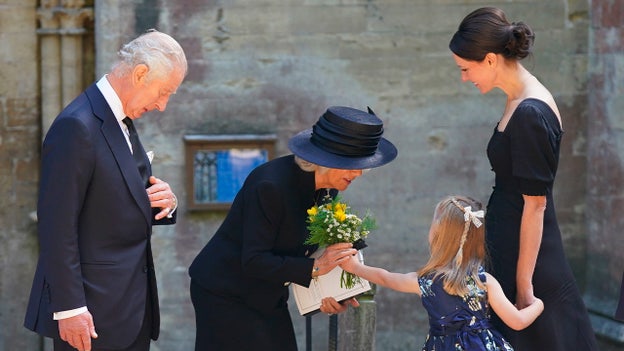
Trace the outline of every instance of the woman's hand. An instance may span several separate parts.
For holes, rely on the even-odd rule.
[[[322,299],[320,309],[320,311],[329,315],[345,312],[348,309],[349,305],[355,307],[359,307],[359,302],[355,298],[351,298],[346,300],[341,303],[337,302],[334,297],[327,297]]]
[[[357,250],[352,248],[352,243],[339,243],[328,246],[324,251],[321,256],[315,259],[314,266],[315,268],[318,267],[318,270],[315,269],[318,275],[322,275],[327,273],[334,269],[338,265],[350,259],[353,255],[357,254]]]

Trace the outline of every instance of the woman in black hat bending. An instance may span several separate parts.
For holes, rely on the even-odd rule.
[[[271,160],[252,171],[235,198],[227,216],[219,229],[190,266],[191,296],[196,316],[196,351],[215,350],[225,351],[254,350],[289,351],[298,350],[287,303],[290,281],[306,287],[314,276],[325,274],[357,252],[350,243],[335,244],[327,248],[321,256],[315,259],[308,257],[317,248],[303,244],[309,234],[306,228],[307,209],[318,203],[328,193],[335,197],[338,192],[346,190],[353,180],[362,175],[362,170],[377,167],[392,161],[398,155],[395,146],[383,137],[383,122],[373,114],[348,107],[330,107],[312,128],[299,133],[290,139],[289,148],[294,154]],[[323,313],[339,313],[345,311],[349,305],[358,306],[354,298],[342,304],[331,298],[325,298],[320,308]]]

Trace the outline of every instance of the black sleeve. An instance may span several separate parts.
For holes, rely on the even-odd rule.
[[[527,195],[546,195],[549,186],[554,180],[557,165],[555,152],[551,143],[550,132],[542,114],[535,106],[520,104],[509,122],[508,128],[510,140],[512,171],[513,176],[517,177],[521,193]]]

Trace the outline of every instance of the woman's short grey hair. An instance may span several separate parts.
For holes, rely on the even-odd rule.
[[[320,166],[311,162],[304,160],[298,156],[295,155],[294,158],[295,162],[303,171],[308,172],[316,172],[323,173],[327,172],[328,168],[326,167]]]
[[[118,62],[113,65],[113,72],[121,76],[129,74],[133,68],[140,64],[144,64],[149,67],[148,81],[158,78],[163,78],[170,74],[174,69],[181,69],[186,74],[188,69],[186,57],[182,48],[177,41],[167,34],[153,30],[149,31],[128,43],[121,48],[118,53]]]

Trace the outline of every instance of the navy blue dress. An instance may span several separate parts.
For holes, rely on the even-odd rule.
[[[494,324],[517,351],[530,351],[541,350],[558,351],[581,350],[588,351],[597,350],[596,342],[587,311],[564,253],[560,230],[557,221],[553,197],[553,186],[558,165],[561,139],[563,132],[557,117],[547,103],[536,99],[526,99],[519,104],[503,132],[495,129],[487,148],[487,154],[496,177],[494,189],[490,197],[485,220],[486,228],[486,242],[491,264],[488,270],[500,283],[506,296],[514,303],[516,296],[516,267],[519,254],[519,233],[524,201],[522,195],[546,196],[547,203],[544,215],[542,240],[533,276],[534,295],[542,299],[545,306],[544,312],[527,328],[518,332],[507,327],[494,315],[492,319]]]
[[[443,288],[443,280],[439,277],[433,280],[428,276],[418,278],[422,295],[422,303],[428,313],[430,327],[428,336],[422,350],[429,351],[513,351],[512,347],[502,336],[499,332],[493,329],[490,320],[489,306],[487,300],[487,292],[479,287],[470,276],[467,276],[469,291],[465,296],[449,295]],[[484,273],[480,273],[479,277],[483,282],[487,281]]]

